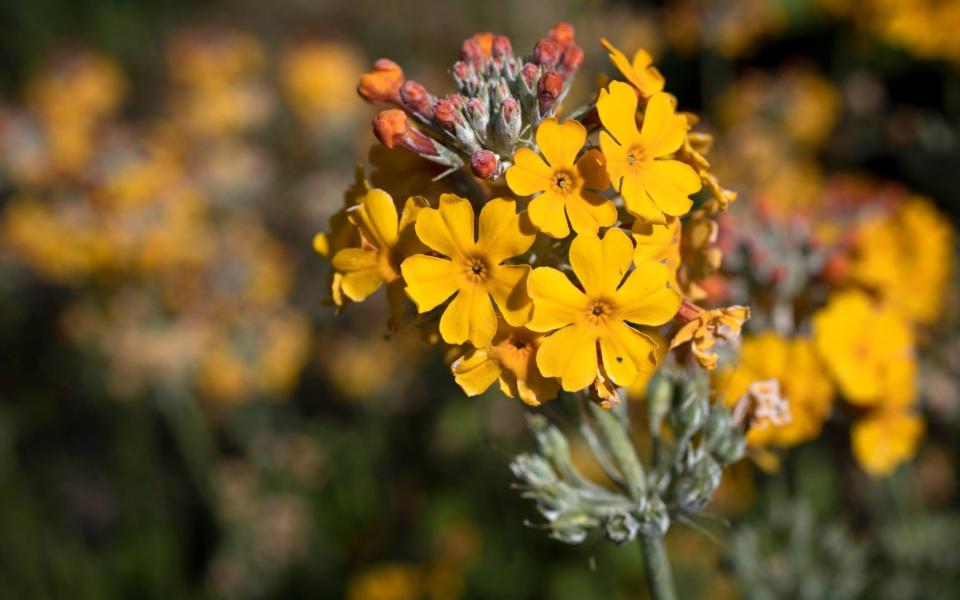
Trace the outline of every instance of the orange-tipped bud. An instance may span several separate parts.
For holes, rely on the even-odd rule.
[[[573,74],[582,64],[584,57],[584,52],[579,46],[571,45],[564,52],[560,63],[557,68],[561,75],[566,78]]]
[[[406,113],[399,109],[391,109],[380,112],[373,122],[374,133],[380,142],[388,148],[402,147],[422,155],[433,156],[438,154],[432,140],[420,131],[409,126]]]
[[[494,36],[490,33],[478,33],[464,41],[461,48],[461,60],[472,64],[479,69],[492,55],[493,40]]]
[[[561,57],[562,49],[559,43],[552,39],[548,38],[542,38],[534,48],[533,57],[534,62],[540,65],[551,69],[556,66]]]
[[[522,80],[527,89],[531,92],[535,91],[540,75],[540,68],[536,65],[532,63],[527,63],[522,66],[521,73]]]
[[[424,87],[424,86],[413,80],[406,80],[400,88],[399,93],[404,107],[411,112],[419,116],[426,121],[432,120],[433,116],[433,111],[432,106],[435,100]]]
[[[364,74],[360,77],[357,92],[367,101],[373,103],[385,102],[400,103],[399,90],[404,81],[404,75],[401,67],[389,59],[382,58],[375,61],[372,71]]]
[[[500,35],[493,36],[492,45],[492,54],[493,58],[506,58],[512,55],[512,45],[508,37]]]
[[[549,32],[548,37],[563,46],[569,46],[574,44],[575,30],[571,24],[564,22],[558,22]]]
[[[457,101],[452,97],[448,97],[436,101],[433,107],[434,116],[437,123],[443,128],[449,131],[454,131],[457,125],[462,125],[463,121]]]
[[[547,116],[554,111],[564,86],[564,80],[556,71],[549,71],[540,78],[538,85],[538,96],[539,108],[541,116]]]
[[[500,160],[497,154],[489,150],[483,149],[474,153],[471,158],[471,170],[476,177],[483,179],[493,179],[499,176],[500,172]]]

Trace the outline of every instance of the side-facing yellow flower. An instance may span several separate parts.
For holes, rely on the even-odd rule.
[[[653,64],[653,60],[650,54],[642,48],[637,50],[631,62],[625,54],[605,39],[601,37],[601,43],[608,52],[610,60],[627,80],[645,97],[649,97],[663,90],[665,82],[664,77]]]
[[[645,111],[642,127],[638,130],[636,120],[638,101],[636,91],[624,82],[613,81],[607,90],[601,90],[597,105],[600,118],[606,131],[600,133],[600,145],[606,160],[607,171],[612,181],[623,197],[627,208],[638,219],[649,222],[666,223],[666,216],[682,216],[692,208],[692,200],[688,197],[701,189],[701,179],[694,169],[683,162],[666,158],[682,147],[687,131],[687,123],[685,117],[676,114],[673,103],[667,94],[660,92],[650,98]]]
[[[518,397],[528,405],[537,406],[556,397],[560,383],[555,379],[543,377],[536,364],[535,357],[545,335],[520,327],[512,327],[501,318],[496,336],[489,346],[470,350],[451,365],[455,380],[469,397],[484,393],[497,379],[502,392],[510,397]]]
[[[915,395],[914,377],[916,369],[913,334],[907,323],[896,311],[888,307],[877,305],[864,292],[852,290],[833,295],[827,306],[814,315],[813,322],[817,349],[847,400],[858,405],[908,406],[913,402]]]
[[[697,314],[676,333],[669,348],[675,348],[687,342],[691,342],[691,349],[695,358],[701,367],[709,370],[716,369],[718,358],[714,349],[717,340],[732,340],[740,335],[743,324],[750,316],[749,308],[742,306],[732,306],[724,308],[707,310],[702,310]]]
[[[639,373],[652,371],[656,364],[654,352],[658,344],[650,337],[627,324],[655,326],[665,323],[676,314],[681,302],[679,294],[668,286],[669,274],[666,267],[658,263],[645,263],[628,274],[632,264],[633,247],[627,235],[619,229],[611,229],[601,238],[591,234],[579,234],[571,244],[569,256],[571,266],[584,290],[579,289],[559,270],[547,267],[536,268],[530,276],[528,287],[534,306],[532,319],[527,326],[532,330],[546,332],[557,330],[544,341],[537,355],[537,364],[544,376],[561,378],[563,390],[574,391],[584,389],[593,383],[599,372],[598,347],[605,373],[619,386],[631,386]]]
[[[600,228],[613,225],[617,217],[616,208],[609,199],[587,190],[605,191],[610,187],[610,181],[604,168],[603,156],[598,149],[587,150],[577,161],[578,156],[587,138],[586,128],[577,121],[569,120],[561,124],[553,117],[540,124],[536,134],[537,144],[546,161],[529,148],[521,148],[514,155],[514,165],[505,172],[507,184],[514,193],[522,196],[540,194],[528,204],[528,212],[531,222],[542,232],[554,238],[566,238],[570,232],[567,219],[577,233],[597,233]]]
[[[469,340],[477,348],[490,345],[497,330],[497,319],[490,298],[494,301],[508,323],[514,326],[524,325],[530,317],[531,303],[526,291],[526,280],[531,268],[527,265],[502,265],[506,259],[520,255],[529,249],[535,238],[534,229],[517,214],[515,201],[502,198],[491,200],[484,205],[479,215],[479,235],[475,237],[474,213],[469,201],[452,194],[442,194],[438,209],[427,208],[421,211],[416,224],[416,234],[426,246],[447,258],[419,254],[406,259],[401,267],[407,293],[421,313],[432,310],[456,293],[440,319],[440,332],[443,339],[449,344],[461,344]]]
[[[881,409],[873,412],[868,416],[855,422],[851,431],[852,450],[855,457],[867,473],[874,477],[881,477],[889,474],[901,463],[912,458],[924,434],[925,428],[923,419],[914,413],[903,410]]]
[[[650,261],[663,263],[670,272],[669,282],[672,288],[680,290],[677,280],[677,271],[681,264],[681,224],[679,218],[669,218],[665,224],[636,222],[632,225],[631,234],[635,244],[633,259],[635,265],[641,265]]]

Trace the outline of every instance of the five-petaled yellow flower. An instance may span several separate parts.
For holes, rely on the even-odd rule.
[[[653,60],[650,54],[644,49],[638,49],[631,62],[626,55],[607,40],[602,38],[600,43],[608,50],[610,60],[630,83],[638,89],[645,98],[663,90],[665,82],[664,77],[653,64]]]
[[[584,290],[578,289],[561,271],[547,267],[536,268],[529,277],[528,287],[534,306],[532,319],[526,326],[535,331],[556,331],[543,342],[537,355],[537,363],[543,376],[561,378],[563,390],[576,391],[589,387],[597,377],[599,369],[598,348],[604,371],[618,386],[630,386],[640,372],[651,372],[655,367],[656,342],[649,336],[636,330],[627,324],[655,326],[665,323],[675,315],[681,303],[680,295],[668,286],[669,270],[661,263],[649,262],[628,273],[632,264],[633,247],[627,235],[619,229],[611,229],[601,238],[592,234],[581,234],[572,241],[569,254],[570,264]]]
[[[427,205],[422,197],[411,197],[406,201],[402,214],[398,217],[397,209],[393,199],[388,193],[380,189],[371,189],[364,196],[358,205],[347,212],[349,220],[360,231],[362,247],[341,249],[332,258],[333,269],[342,274],[340,281],[340,291],[350,299],[357,302],[362,301],[386,283],[391,307],[391,330],[397,326],[403,309],[403,291],[400,268],[402,261],[407,257],[425,250],[415,234],[414,227],[418,213]]]
[[[613,225],[617,217],[616,208],[610,200],[588,190],[605,191],[611,184],[604,167],[603,155],[598,149],[587,150],[577,161],[578,156],[587,138],[586,128],[577,121],[569,120],[562,124],[552,117],[542,122],[536,133],[537,144],[546,161],[529,148],[519,148],[514,157],[514,165],[505,172],[506,182],[514,193],[524,196],[540,193],[529,203],[528,212],[531,222],[542,232],[554,238],[566,238],[569,234],[568,219],[576,233],[596,233],[601,228]]]
[[[693,205],[689,196],[701,189],[701,179],[694,169],[681,161],[664,158],[676,152],[683,144],[688,128],[686,118],[676,114],[672,101],[667,94],[660,92],[650,97],[645,112],[642,127],[638,130],[636,120],[638,101],[636,91],[626,83],[613,81],[607,90],[602,90],[596,106],[606,131],[600,133],[600,145],[606,160],[607,171],[614,185],[620,192],[629,211],[639,219],[648,222],[665,223],[668,217],[685,215]]]
[[[474,213],[469,201],[452,194],[442,194],[438,209],[427,208],[420,212],[415,227],[417,235],[426,246],[447,258],[419,254],[406,259],[402,265],[402,274],[407,286],[406,291],[421,313],[431,310],[456,294],[442,315],[439,326],[441,336],[449,344],[461,344],[469,340],[477,348],[490,345],[497,329],[497,318],[491,302],[491,295],[509,325],[519,326],[525,324],[530,317],[531,303],[526,291],[526,279],[531,267],[527,265],[503,265],[504,260],[523,254],[529,249],[535,238],[535,231],[516,211],[515,201],[500,198],[491,200],[484,205],[479,215],[479,235],[475,238]]]

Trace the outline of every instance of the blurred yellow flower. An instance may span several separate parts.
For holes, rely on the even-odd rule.
[[[420,569],[415,565],[396,563],[386,563],[376,565],[350,577],[348,582],[346,596],[347,600],[416,600],[422,597],[421,593],[423,585]]]
[[[569,234],[568,219],[576,233],[597,233],[600,228],[613,225],[617,217],[616,208],[610,200],[591,191],[603,192],[609,188],[610,182],[604,167],[603,155],[596,149],[588,150],[577,160],[587,136],[586,128],[577,121],[569,120],[561,124],[553,117],[540,124],[536,134],[537,145],[546,161],[529,148],[519,148],[514,157],[514,164],[505,173],[507,183],[513,192],[522,196],[540,194],[528,204],[528,212],[531,222],[542,232],[554,238],[566,238]]]
[[[537,355],[537,364],[544,376],[561,378],[563,389],[569,391],[581,390],[593,384],[599,373],[598,347],[605,373],[619,386],[630,386],[640,373],[654,370],[656,342],[648,335],[630,327],[627,323],[654,326],[663,324],[673,318],[680,304],[680,295],[668,287],[669,271],[663,264],[651,262],[640,265],[628,274],[632,264],[633,247],[628,236],[620,229],[609,229],[602,239],[592,234],[579,234],[571,244],[569,255],[570,263],[584,291],[579,290],[560,270],[542,266],[531,273],[528,286],[534,305],[533,316],[527,328],[543,332],[556,331],[544,341]]]
[[[286,100],[299,120],[310,125],[318,125],[326,122],[341,123],[346,116],[357,112],[360,105],[353,87],[362,72],[361,59],[353,48],[341,43],[310,40],[296,45],[286,51],[280,59],[280,80]]]
[[[868,416],[857,420],[852,426],[851,435],[852,450],[855,457],[867,473],[874,477],[880,477],[888,475],[901,463],[913,457],[926,429],[923,419],[914,413],[905,410],[891,409],[880,409],[871,412]]]
[[[667,216],[680,216],[686,214],[693,205],[689,196],[701,189],[701,178],[690,166],[679,161],[664,158],[681,149],[687,132],[687,123],[683,116],[676,114],[672,101],[666,93],[653,94],[647,105],[641,130],[637,130],[636,117],[638,102],[636,93],[632,87],[622,82],[613,81],[607,90],[602,90],[596,105],[605,130],[600,135],[600,143],[611,180],[622,195],[627,208],[635,217],[646,222],[665,223]]]
[[[560,386],[556,379],[546,379],[540,372],[535,361],[536,354],[543,341],[544,335],[522,327],[513,327],[500,318],[497,333],[490,346],[470,350],[451,365],[455,380],[469,397],[483,393],[498,379],[501,391],[509,397],[518,397],[528,405],[537,406],[556,397]]]
[[[751,427],[747,435],[748,444],[754,447],[780,446],[788,447],[816,437],[831,412],[834,390],[831,382],[825,375],[812,340],[805,338],[783,338],[770,330],[757,336],[744,339],[736,366],[718,370],[714,377],[714,386],[719,395],[719,399],[729,406],[734,406],[755,382],[775,380],[779,383],[781,394],[789,406],[790,417],[787,423],[778,425],[767,422]]]
[[[641,48],[636,51],[632,61],[628,60],[627,56],[607,40],[601,37],[601,44],[609,53],[609,58],[625,78],[645,97],[649,97],[663,90],[665,82],[664,77],[654,65],[651,55],[645,50]]]
[[[813,322],[816,345],[821,357],[847,400],[854,404],[866,406],[880,405],[904,407],[912,404],[915,394],[914,378],[916,369],[913,334],[908,325],[896,311],[888,307],[876,304],[864,293],[855,289],[834,294],[826,306],[814,315]]]
[[[711,370],[716,368],[718,359],[714,348],[718,339],[729,341],[739,337],[743,325],[750,315],[749,308],[742,306],[733,306],[724,308],[699,311],[676,333],[670,344],[670,349],[674,349],[687,342],[691,342],[691,350],[696,360],[703,368]]]
[[[474,212],[468,200],[451,194],[442,194],[438,209],[426,208],[421,211],[415,226],[416,234],[425,245],[447,258],[419,254],[404,260],[401,269],[407,292],[421,313],[432,310],[453,295],[453,300],[444,311],[440,321],[440,334],[447,343],[460,344],[469,340],[475,347],[482,348],[490,344],[496,332],[497,320],[491,301],[491,296],[508,323],[517,326],[525,324],[529,318],[531,306],[526,290],[526,278],[530,271],[530,266],[502,264],[507,259],[525,253],[534,242],[535,232],[516,211],[516,202],[502,198],[490,200],[483,207],[479,216],[479,235],[475,235]]]

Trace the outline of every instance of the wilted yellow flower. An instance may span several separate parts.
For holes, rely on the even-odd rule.
[[[667,216],[682,216],[690,210],[693,201],[688,197],[702,188],[699,175],[687,164],[666,158],[682,147],[687,131],[687,123],[683,116],[676,114],[672,101],[664,92],[654,94],[647,103],[642,128],[638,131],[636,123],[637,95],[633,88],[625,83],[613,81],[607,90],[602,90],[597,103],[598,112],[605,129],[600,135],[600,143],[611,180],[622,195],[628,210],[640,220],[665,224]]]
[[[834,294],[826,306],[814,315],[813,324],[817,349],[846,399],[854,404],[867,406],[880,405],[905,407],[912,403],[915,395],[914,377],[916,369],[913,334],[908,325],[896,311],[888,307],[876,304],[863,292],[852,290]]]
[[[353,85],[362,71],[361,61],[356,52],[345,44],[312,40],[295,45],[285,52],[280,61],[280,77],[283,91],[297,118],[306,123],[313,125],[321,124],[329,118],[332,122],[340,122],[344,116],[356,112],[360,104],[353,89]]]
[[[892,213],[866,222],[857,232],[857,241],[851,271],[853,279],[878,292],[886,302],[900,311],[907,319],[929,325],[941,316],[952,271],[954,231],[948,218],[940,212],[927,200],[915,196]]]
[[[724,308],[707,310],[701,310],[692,316],[691,320],[678,331],[671,342],[670,349],[675,348],[687,342],[691,342],[691,350],[698,363],[705,369],[714,369],[717,365],[718,358],[714,349],[717,339],[728,341],[737,338],[740,334],[743,324],[750,316],[749,308],[741,306],[733,306]]]
[[[497,333],[490,346],[470,350],[451,365],[455,380],[468,396],[474,396],[484,392],[498,379],[501,391],[509,397],[518,397],[528,405],[537,406],[556,397],[560,386],[557,380],[545,378],[540,372],[536,364],[536,354],[543,341],[544,335],[522,327],[513,327],[500,318]]]
[[[352,576],[347,585],[347,600],[415,600],[421,597],[423,583],[420,569],[414,565],[395,563],[384,563],[372,567]]]
[[[616,208],[609,199],[587,190],[604,191],[611,185],[604,167],[603,155],[596,149],[589,150],[576,160],[587,138],[586,128],[577,121],[569,120],[561,125],[555,118],[549,118],[540,125],[536,134],[537,145],[547,162],[529,148],[519,148],[514,157],[514,165],[505,172],[506,181],[513,192],[522,196],[540,194],[528,204],[528,213],[531,221],[541,232],[556,238],[565,238],[570,234],[567,218],[576,233],[596,233],[601,228],[613,225],[617,217]]]
[[[811,340],[806,338],[786,339],[769,330],[758,336],[744,339],[736,366],[722,369],[714,377],[714,385],[721,400],[730,406],[734,406],[755,382],[775,380],[779,383],[781,393],[789,408],[790,417],[788,423],[777,425],[768,423],[764,426],[750,428],[747,437],[748,444],[755,447],[778,446],[788,447],[816,437],[830,414],[834,392],[832,382],[826,377]]]
[[[654,326],[663,324],[673,318],[680,304],[680,295],[668,287],[669,271],[662,264],[651,262],[640,265],[628,274],[632,264],[633,248],[627,235],[619,229],[609,229],[602,239],[592,234],[579,234],[571,244],[569,256],[571,266],[584,290],[578,289],[561,271],[548,267],[535,268],[527,285],[534,304],[533,316],[527,328],[544,332],[557,330],[544,341],[537,355],[537,364],[544,376],[561,378],[563,389],[576,392],[590,386],[599,375],[598,348],[605,373],[619,386],[630,386],[641,372],[654,370],[656,342],[648,335],[630,327],[627,323]]]
[[[508,323],[517,326],[525,324],[529,318],[531,304],[526,292],[526,280],[530,266],[502,264],[506,259],[526,253],[534,241],[535,233],[516,212],[516,202],[502,198],[488,201],[482,208],[479,218],[479,235],[475,235],[474,212],[468,200],[451,194],[445,194],[440,197],[439,209],[426,208],[421,211],[415,226],[417,235],[426,246],[448,258],[419,254],[406,259],[401,267],[407,293],[421,313],[432,310],[455,294],[440,320],[440,334],[447,343],[461,344],[469,340],[475,347],[486,347],[493,340],[497,327],[497,319],[491,301],[491,296]]]
[[[859,419],[853,424],[851,432],[852,452],[865,471],[872,476],[881,477],[889,474],[901,463],[913,457],[924,434],[925,428],[923,419],[914,413],[905,410],[893,409],[880,409],[871,412],[867,417]]]
[[[663,90],[665,82],[664,77],[654,65],[651,55],[645,50],[641,48],[636,51],[632,61],[628,60],[627,56],[607,40],[602,38],[601,43],[608,52],[610,60],[627,80],[645,97],[649,97]]]

